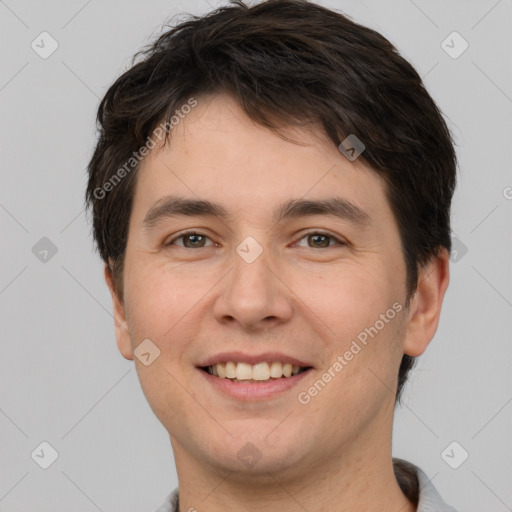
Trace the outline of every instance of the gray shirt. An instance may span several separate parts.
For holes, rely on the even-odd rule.
[[[398,459],[393,459],[395,475],[400,486],[405,495],[415,503],[417,503],[417,512],[457,512],[454,508],[445,503],[425,473],[418,467],[408,462]],[[164,503],[157,509],[153,512],[180,512],[179,507],[179,490],[177,487],[166,499]]]

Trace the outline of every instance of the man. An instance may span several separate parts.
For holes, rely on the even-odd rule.
[[[153,411],[169,433],[180,484],[158,511],[402,511],[452,511],[418,467],[391,457],[393,412],[414,359],[425,351],[437,329],[443,298],[449,282],[450,206],[455,184],[456,159],[449,130],[416,72],[384,37],[333,11],[302,0],[270,0],[249,8],[241,2],[184,22],[164,34],[138,57],[142,58],[113,84],[99,106],[100,137],[89,167],[87,203],[92,208],[94,235],[105,266],[105,278],[113,298],[117,345],[125,358],[134,360],[144,393]]]

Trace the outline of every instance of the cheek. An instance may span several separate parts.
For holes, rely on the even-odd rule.
[[[134,358],[141,387],[150,406],[160,421],[174,432],[179,432],[185,417],[192,421],[199,420],[205,412],[195,406],[189,394],[185,392],[190,374],[185,371],[188,362],[184,360],[190,340],[196,336],[197,324],[194,320],[194,307],[211,287],[206,284],[204,275],[192,277],[181,275],[177,272],[171,273],[163,268],[140,265],[137,269],[133,268],[132,278],[129,282],[130,289],[127,295],[127,321],[134,350],[143,339],[149,339],[160,349],[160,355],[149,366],[144,366],[138,359]],[[172,411],[183,411],[181,419]]]
[[[132,273],[133,279],[129,281],[130,289],[127,295],[127,307],[130,317],[129,322],[133,328],[131,332],[136,332],[139,336],[152,337],[163,342],[168,337],[176,330],[180,329],[180,322],[189,314],[193,314],[192,309],[205,295],[209,287],[204,275],[188,271],[184,274],[183,269],[171,269],[163,266],[145,265],[142,260]]]
[[[389,288],[389,283],[379,264],[346,262],[345,264],[334,267],[321,273],[296,275],[295,279],[294,290],[301,299],[318,317],[326,325],[330,340],[337,349],[341,349],[367,327],[371,326],[379,319],[379,315],[386,312],[396,300],[394,291]]]
[[[319,341],[325,354],[322,371],[330,371],[331,375],[325,377],[331,381],[327,385],[333,393],[344,394],[348,388],[354,396],[369,396],[380,391],[386,392],[385,387],[379,380],[380,377],[385,383],[392,383],[396,376],[398,363],[401,358],[401,329],[404,319],[404,308],[398,286],[379,264],[371,265],[348,264],[329,275],[301,278],[301,286],[297,288],[297,295],[305,297],[304,302],[315,315],[309,314],[309,318],[320,318],[314,321],[323,325],[322,332],[327,334]],[[348,397],[341,397],[340,403],[346,403]]]

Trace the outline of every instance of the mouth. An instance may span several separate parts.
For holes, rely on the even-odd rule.
[[[263,383],[283,379],[288,379],[303,373],[311,369],[311,366],[305,366],[295,365],[278,361],[266,361],[253,364],[242,362],[228,361],[200,367],[201,370],[215,377],[241,383]]]
[[[203,376],[207,384],[214,390],[225,396],[238,401],[260,401],[287,397],[285,393],[295,387],[313,371],[314,367],[305,362],[283,354],[273,352],[257,355],[251,355],[240,352],[229,352],[215,356],[203,361],[197,368],[199,374]]]

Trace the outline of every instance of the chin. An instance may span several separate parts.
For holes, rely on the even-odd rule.
[[[261,476],[265,481],[269,477],[268,473],[272,473],[292,470],[305,459],[306,454],[297,450],[307,448],[298,433],[282,432],[278,435],[271,430],[276,429],[276,421],[263,421],[245,420],[255,422],[254,428],[249,430],[243,423],[235,428],[227,428],[233,436],[226,435],[222,439],[210,440],[207,448],[207,453],[203,453],[203,457],[207,457],[212,465],[225,471],[232,471],[244,478],[248,476],[255,477]]]
[[[271,476],[279,474],[290,474],[298,470],[300,457],[296,455],[293,460],[286,455],[284,450],[282,454],[268,451],[261,451],[252,461],[245,456],[245,461],[239,459],[237,453],[230,453],[230,456],[215,460],[211,462],[213,466],[222,471],[231,473],[230,480],[246,481],[250,479],[251,483],[257,484],[262,486],[272,482],[275,486],[275,481]]]

